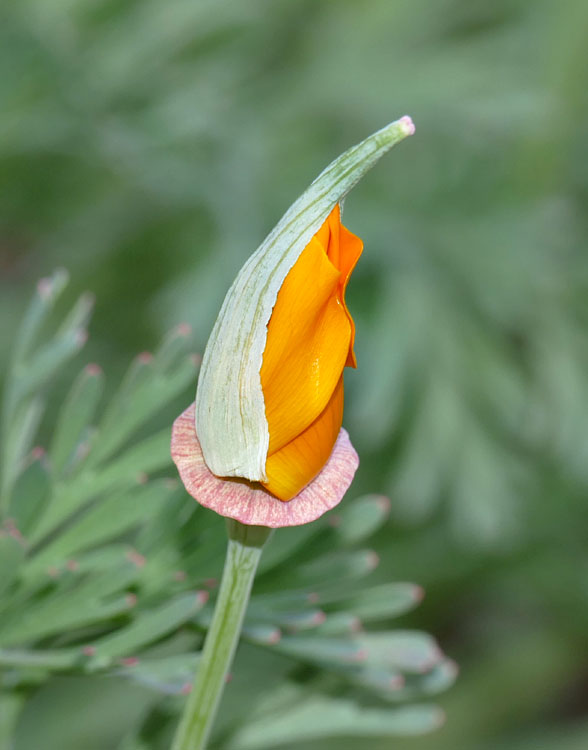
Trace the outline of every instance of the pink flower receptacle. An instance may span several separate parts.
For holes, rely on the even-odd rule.
[[[336,506],[340,502],[351,483],[360,461],[345,430],[341,428],[330,457],[318,475],[292,499],[285,502],[272,495],[260,485],[243,479],[219,478],[209,470],[204,460],[197,435],[193,403],[175,420],[172,431],[171,453],[185,488],[202,506],[247,525],[265,526],[271,528],[301,525],[315,520]]]

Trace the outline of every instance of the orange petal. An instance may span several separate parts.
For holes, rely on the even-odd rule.
[[[308,427],[324,409],[338,381],[344,365],[356,366],[353,352],[354,326],[344,300],[345,288],[363,247],[362,241],[340,224],[340,207],[336,205],[287,276],[278,295],[268,326],[268,337],[260,372],[270,436],[269,455],[278,450]]]
[[[346,366],[357,368],[357,363],[354,351],[355,331],[355,327],[354,322],[349,312],[345,302],[345,292],[350,277],[356,265],[363,250],[363,243],[360,238],[355,235],[342,225],[340,225],[339,252],[338,267],[341,273],[340,286],[340,296],[351,326],[351,335],[349,353],[346,362]]]
[[[313,238],[287,276],[280,290],[268,327],[268,336],[260,373],[270,437],[268,456],[274,453],[303,432],[324,410],[339,380],[349,353],[351,329],[347,315],[337,293],[340,273],[332,264],[317,239]]]
[[[363,243],[361,239],[349,231],[340,221],[340,207],[338,203],[317,233],[316,237],[326,250],[328,258],[340,272],[338,296],[343,305],[351,326],[351,338],[349,355],[346,362],[346,366],[356,367],[357,363],[353,349],[355,334],[355,326],[345,302],[345,292],[350,277],[363,250]]]
[[[330,455],[342,422],[343,396],[342,372],[345,365],[356,366],[353,351],[354,326],[344,300],[347,282],[363,248],[362,241],[340,224],[340,209],[337,205],[301,254],[282,284],[268,326],[268,335],[260,373],[270,437],[266,468],[267,482],[264,486],[282,500],[291,499],[317,474]]]
[[[266,489],[281,500],[286,501],[294,497],[317,475],[328,460],[340,430],[343,416],[343,379],[341,376],[332,396],[325,409],[313,423],[297,437],[282,448],[268,457],[266,464],[266,473],[269,480],[262,484]]]

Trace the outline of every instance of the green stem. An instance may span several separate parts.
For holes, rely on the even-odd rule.
[[[255,574],[264,544],[272,531],[266,527],[247,526],[229,519],[228,524],[229,540],[226,560],[213,618],[206,638],[198,670],[172,746],[172,750],[204,750],[216,715],[228,673],[237,645]]]

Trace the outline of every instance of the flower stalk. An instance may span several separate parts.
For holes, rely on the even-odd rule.
[[[229,518],[227,522],[229,539],[226,559],[214,613],[207,635],[197,673],[172,745],[172,750],[202,750],[206,747],[238,642],[253,582],[263,547],[271,533],[271,529],[260,526],[247,526]]]

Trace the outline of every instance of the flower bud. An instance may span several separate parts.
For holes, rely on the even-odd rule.
[[[346,282],[361,251],[361,241],[341,225],[338,205],[356,182],[396,143],[415,131],[411,119],[405,116],[372,135],[336,159],[293,204],[267,238],[244,265],[227,294],[205,350],[196,397],[195,422],[206,467],[217,477],[234,477],[262,483],[274,495],[285,501],[294,496],[319,472],[328,459],[340,429],[343,403],[342,370],[346,364],[354,365],[353,344],[353,323],[344,304]]]

